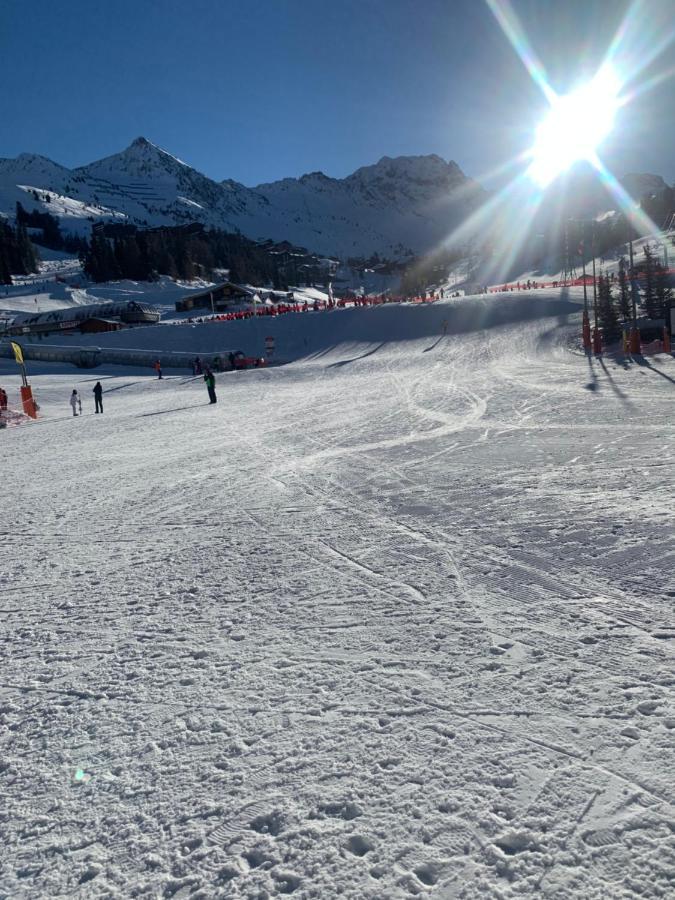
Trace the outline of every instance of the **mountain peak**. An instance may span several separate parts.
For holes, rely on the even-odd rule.
[[[309,183],[313,183],[329,181],[332,180],[326,175],[321,171],[315,171],[302,175],[298,180],[299,182],[304,184]]]
[[[667,184],[661,176],[650,173],[628,173],[620,179],[621,183],[628,192],[635,200],[639,200],[646,195],[660,194],[668,188]]]
[[[46,162],[52,165],[58,165],[48,158],[39,154],[23,152],[16,157],[16,160],[25,163],[42,162]]]
[[[447,161],[435,154],[424,155],[390,157],[385,155],[374,165],[361,167],[345,180],[349,183],[370,189],[408,190],[407,186],[414,185],[418,189],[435,192],[440,189],[453,190],[469,181],[455,161]]]
[[[178,173],[191,169],[188,165],[165,150],[141,135],[133,140],[131,144],[123,151],[90,164],[77,170],[80,173],[113,181],[131,177],[139,179],[146,178],[154,172],[159,172],[176,177]]]
[[[423,155],[403,155],[395,157],[391,157],[387,155],[382,156],[378,162],[374,164],[375,167],[392,165],[399,166],[405,165],[406,166],[418,164],[431,164],[444,166],[456,164],[446,162],[443,158],[436,154],[427,154]]]
[[[0,170],[7,178],[13,175],[18,178],[49,179],[56,185],[59,179],[68,174],[68,170],[59,164],[44,156],[37,154],[22,152],[14,159],[0,159]]]
[[[142,136],[138,136],[122,153],[122,155],[130,156],[136,158],[141,157],[145,159],[156,157],[175,161],[183,165],[188,165],[177,158],[163,148]]]

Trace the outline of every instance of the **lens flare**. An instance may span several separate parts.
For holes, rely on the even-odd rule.
[[[537,129],[535,143],[532,149],[532,162],[527,174],[541,187],[545,187],[578,160],[590,160],[595,154],[598,147],[609,134],[613,126],[616,113],[621,103],[619,98],[620,82],[613,69],[606,65],[598,73],[593,80],[565,96],[556,96],[551,102],[551,110]]]
[[[652,74],[638,83],[638,75],[651,73],[651,66],[675,41],[675,27],[672,20],[672,0],[666,0],[647,15],[646,0],[631,0],[594,78],[566,96],[559,95],[549,83],[547,72],[514,8],[512,0],[485,0],[501,29],[549,105],[548,115],[537,130],[534,145],[478,181],[489,177],[500,178],[513,168],[515,176],[494,193],[438,245],[437,251],[461,248],[463,244],[471,244],[489,260],[481,262],[480,277],[485,284],[494,273],[497,283],[508,277],[522,247],[533,239],[532,228],[549,186],[578,160],[586,160],[615,199],[618,209],[641,235],[658,235],[660,230],[630,196],[600,158],[598,150],[614,127],[617,111],[648,91],[675,75],[675,66]],[[565,184],[559,199],[558,219],[564,215]]]

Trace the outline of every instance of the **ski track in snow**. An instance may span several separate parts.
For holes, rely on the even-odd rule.
[[[674,606],[672,358],[660,355],[648,367],[587,359],[573,347],[577,328],[561,318],[545,318],[432,340],[387,341],[359,358],[348,345],[278,369],[218,376],[218,406],[209,408],[201,381],[116,376],[105,381],[104,416],[68,417],[65,403],[74,383],[89,403],[90,375],[37,375],[32,381],[44,415],[37,425],[1,431],[6,492],[2,513],[0,731],[0,896],[304,898],[666,897],[675,877],[673,646]]]

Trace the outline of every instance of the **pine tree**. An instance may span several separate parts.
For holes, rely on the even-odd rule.
[[[90,245],[85,257],[84,270],[86,275],[94,282],[102,282],[116,279],[120,277],[120,269],[115,258],[114,252],[108,241],[100,231],[93,230]]]
[[[9,263],[9,259],[5,241],[3,237],[3,230],[0,228],[0,284],[10,285],[12,284],[12,280]]]
[[[87,277],[95,282],[100,282],[104,280],[103,273],[103,263],[100,245],[100,235],[93,230],[87,251],[84,255],[83,270]]]
[[[653,252],[647,243],[644,247],[644,263],[638,268],[645,274],[645,282],[643,298],[644,305],[647,315],[651,318],[658,318],[658,313],[656,299],[655,281],[656,269],[656,261]]]
[[[606,342],[610,343],[618,339],[621,334],[617,312],[612,295],[610,281],[608,277],[601,275],[598,280],[598,316],[600,325]]]
[[[19,274],[25,274],[37,272],[39,267],[38,262],[39,258],[36,250],[30,239],[25,225],[21,224],[17,224],[16,229],[16,237],[21,269],[24,270]]]
[[[670,283],[670,278],[668,270],[658,261],[655,266],[655,293],[656,301],[655,305],[658,318],[664,318],[666,314],[666,310],[672,306],[673,292]]]
[[[627,263],[626,259],[622,257],[619,262],[619,273],[618,278],[619,290],[618,307],[621,318],[626,321],[632,318],[632,306],[630,292],[630,288],[627,273]]]

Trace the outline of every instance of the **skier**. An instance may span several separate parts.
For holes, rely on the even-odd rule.
[[[74,416],[78,415],[77,409],[79,400],[79,397],[76,389],[73,389],[72,393],[69,400],[72,410]]]
[[[212,371],[208,368],[207,368],[204,375],[204,380],[206,384],[208,393],[210,400],[210,404],[215,404],[217,401],[215,390],[215,377]]]
[[[448,323],[447,319],[443,319],[441,324],[442,326],[442,333],[443,335],[447,335],[448,327]]]
[[[162,375],[161,364],[160,359],[156,360],[154,364],[154,368],[158,375],[158,379],[162,379]]]
[[[6,411],[8,404],[8,400],[6,391],[2,388],[0,388],[0,411]]]
[[[95,400],[95,414],[103,413],[102,396],[102,386],[99,380],[96,384],[93,389],[94,396]]]

